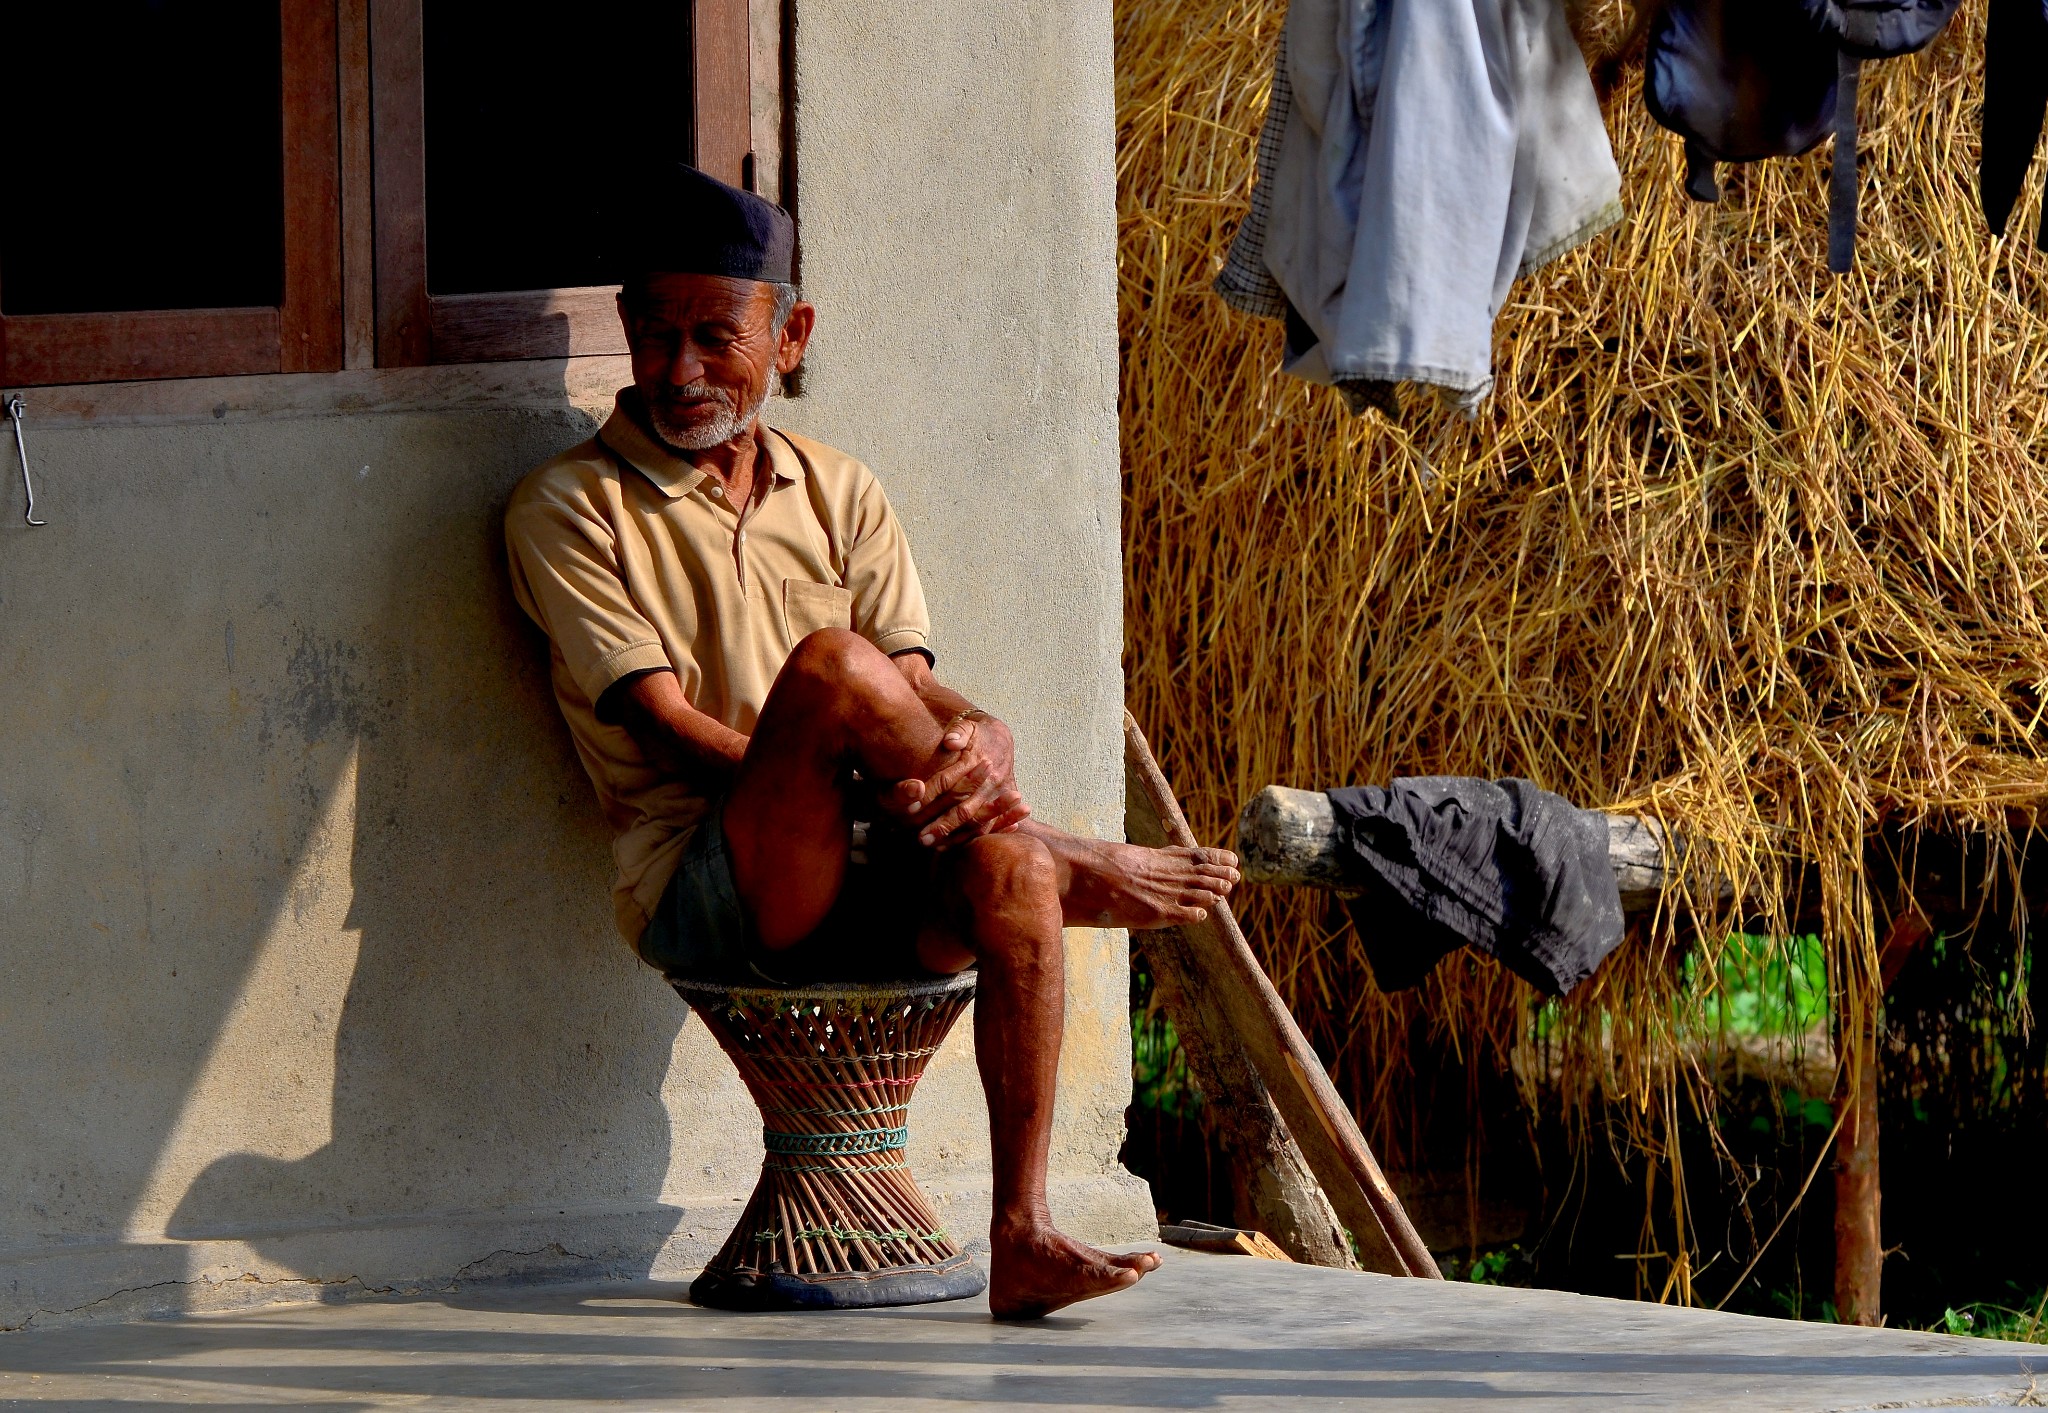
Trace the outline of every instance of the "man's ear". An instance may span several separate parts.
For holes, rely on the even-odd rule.
[[[776,356],[776,370],[786,378],[795,373],[801,364],[810,338],[815,327],[816,308],[808,302],[798,301],[792,307],[782,330]]]

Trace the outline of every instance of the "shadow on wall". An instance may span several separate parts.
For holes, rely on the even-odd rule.
[[[669,1166],[669,1118],[660,1097],[683,1009],[611,933],[607,841],[548,690],[544,643],[519,616],[506,584],[500,513],[519,475],[593,429],[565,398],[559,411],[390,414],[51,433],[43,439],[50,528],[9,537],[0,556],[0,596],[12,640],[0,649],[0,746],[0,820],[23,841],[21,878],[0,925],[0,959],[14,979],[0,998],[0,1059],[41,1080],[0,1098],[0,1229],[47,1251],[82,1240],[236,1240],[303,1279],[442,1274],[492,1253],[517,1214],[612,1213],[599,1248],[547,1259],[644,1274],[676,1220],[659,1200]],[[309,1245],[306,1233],[369,1230],[386,1235]]]
[[[302,631],[291,647],[283,724],[312,740],[334,728],[356,740],[352,901],[343,924],[362,938],[335,1036],[331,1139],[295,1162],[241,1152],[219,1159],[195,1180],[166,1226],[172,1238],[239,1237],[263,1249],[263,1231],[286,1232],[313,1213],[346,1224],[371,1214],[543,1207],[563,1203],[656,1208],[669,1163],[668,1118],[658,1099],[679,1007],[608,935],[608,880],[561,846],[590,849],[590,790],[567,746],[546,682],[544,642],[517,616],[506,581],[500,528],[504,494],[536,458],[524,457],[503,475],[453,494],[418,476],[389,510],[404,527],[377,579],[385,589],[365,648]],[[628,987],[654,993],[654,1023],[620,1026],[621,972]],[[648,1270],[653,1248],[582,1256],[638,1275]],[[594,924],[564,931],[564,914]]]

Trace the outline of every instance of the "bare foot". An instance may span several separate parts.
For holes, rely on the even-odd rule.
[[[1149,1252],[1121,1255],[1102,1251],[1067,1237],[1048,1224],[992,1231],[990,1306],[996,1320],[1033,1320],[1076,1302],[1127,1288],[1160,1265],[1159,1255]]]
[[[1066,874],[1062,905],[1068,925],[1092,925],[1141,931],[1202,921],[1217,903],[1225,899],[1239,880],[1236,856],[1227,850],[1173,846],[1158,848],[1064,836],[1045,840]]]

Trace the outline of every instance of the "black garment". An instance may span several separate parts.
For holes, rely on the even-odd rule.
[[[1475,946],[1547,993],[1562,995],[1588,976],[1622,939],[1623,919],[1617,883],[1609,866],[1607,818],[1517,778],[1493,782],[1467,777],[1396,778],[1388,788],[1353,787],[1328,790],[1347,853],[1346,870],[1365,892],[1347,905],[1378,983],[1386,991],[1417,985],[1444,955],[1462,945]]]
[[[1759,4],[1751,0],[1671,0],[1658,10],[1647,39],[1644,104],[1657,122],[1685,138],[1688,194],[1701,201],[1718,201],[1715,162],[1744,162],[1805,153],[1833,130],[1837,82],[1836,43],[1799,4]]]
[[[1720,199],[1713,164],[1804,153],[1832,131],[1835,137],[1830,213],[1829,269],[1845,274],[1853,261],[1858,202],[1856,102],[1861,61],[1904,56],[1927,46],[1951,19],[1960,0],[1662,0],[1648,35],[1644,99],[1654,119],[1685,138],[1688,195],[1704,202]]]
[[[1924,48],[1947,26],[1961,0],[1805,0],[1824,28],[1839,43],[1836,136],[1831,183],[1829,269],[1838,274],[1852,269],[1859,206],[1857,101],[1860,67],[1864,60],[1902,57]]]
[[[2037,145],[2048,108],[2048,0],[1991,0],[1987,24],[1980,191],[1985,216],[1993,235],[2003,235]],[[2048,202],[2044,202],[2042,217],[2036,233],[2037,246],[2048,251]]]

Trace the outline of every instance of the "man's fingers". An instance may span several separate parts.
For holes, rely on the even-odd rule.
[[[926,782],[925,801],[935,802],[949,795],[963,790],[981,762],[975,757],[963,757],[944,766],[932,775]]]
[[[941,847],[956,837],[972,837],[972,832],[964,828],[973,822],[967,803],[963,802],[923,826],[920,833],[920,842],[926,846]]]
[[[1013,806],[1006,809],[1000,816],[985,822],[982,832],[986,834],[1010,833],[1031,817],[1032,810],[1019,797]]]
[[[906,822],[912,820],[924,801],[925,781],[908,779],[899,782],[876,797],[876,803],[886,814]]]
[[[943,768],[925,783],[926,792],[920,807],[922,817],[918,822],[923,825],[935,820],[953,804],[973,797],[991,785],[989,762],[977,756],[971,756]]]
[[[1017,789],[1012,785],[1000,789],[988,810],[979,815],[978,826],[971,832],[975,835],[988,835],[1012,831],[1029,817],[1031,812]],[[963,833],[955,838],[968,837]]]
[[[922,828],[919,841],[929,846],[939,846],[954,836],[969,837],[984,831],[978,829],[968,830],[966,826],[977,825],[1008,808],[1008,797],[1016,794],[1013,786],[989,782]]]

